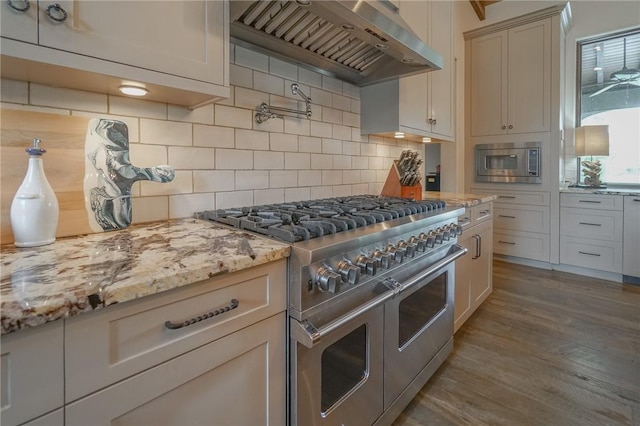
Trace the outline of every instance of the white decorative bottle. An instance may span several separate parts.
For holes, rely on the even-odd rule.
[[[45,175],[42,156],[47,151],[39,147],[40,139],[34,139],[32,147],[24,149],[29,155],[27,173],[12,202],[10,216],[16,247],[33,247],[54,243],[58,221],[59,207],[56,196]]]

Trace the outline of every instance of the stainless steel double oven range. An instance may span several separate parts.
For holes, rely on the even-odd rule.
[[[204,212],[205,217],[292,243],[288,274],[289,354],[290,379],[289,394],[289,423],[296,426],[330,425],[348,426],[390,424],[418,392],[453,349],[453,328],[454,260],[465,254],[465,250],[456,244],[460,230],[456,220],[465,209],[446,206],[442,201],[424,200],[420,201],[376,196],[353,196],[293,203]]]

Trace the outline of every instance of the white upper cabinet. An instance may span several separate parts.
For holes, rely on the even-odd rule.
[[[479,37],[471,40],[469,77],[470,81],[471,123],[471,136],[481,136],[543,132],[550,130],[551,93],[551,19],[546,19]]]
[[[385,134],[391,137],[396,130],[416,136],[428,136],[440,139],[453,140],[455,135],[455,96],[453,83],[455,74],[452,2],[434,2],[403,0],[399,2],[400,15],[420,38],[443,58],[443,69],[398,79],[361,88],[361,129],[363,134]]]
[[[30,9],[21,13],[11,9],[6,1],[2,6],[3,61],[9,59],[8,67],[3,66],[3,77],[18,79],[111,93],[118,85],[131,81],[149,84],[150,99],[192,105],[203,103],[212,98],[224,98],[229,96],[229,76],[228,1],[144,1],[60,0],[48,1],[30,2]],[[70,76],[67,70],[57,69],[39,72],[38,63],[70,68],[76,72],[95,73],[111,77],[111,80],[95,79],[95,87],[91,86],[92,75]],[[15,69],[25,63],[15,63],[17,59],[30,61],[27,71],[22,65],[23,76]],[[193,93],[192,97],[180,96],[170,90],[175,89]],[[14,0],[13,5],[26,5],[25,1]]]

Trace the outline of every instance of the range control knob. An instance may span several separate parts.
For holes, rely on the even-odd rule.
[[[359,282],[361,273],[360,267],[353,264],[347,260],[343,260],[338,263],[337,268],[338,272],[341,274],[343,282],[350,284],[356,284]]]
[[[430,234],[433,233],[433,235],[435,238],[435,243],[438,244],[442,244],[443,240],[443,233],[440,227],[434,231],[431,231]]]
[[[439,228],[436,231],[442,235],[442,239],[445,241],[449,241],[450,237],[450,233],[447,226],[443,226],[445,227]]]
[[[405,256],[412,258],[415,256],[416,248],[416,244],[412,242],[408,242],[404,240],[400,240],[397,244],[398,247],[401,248],[405,249]]]
[[[390,244],[385,248],[385,251],[391,255],[395,263],[402,263],[404,259],[405,249],[400,247],[392,246],[394,245]]]
[[[458,236],[462,234],[463,230],[462,226],[456,223],[451,223],[450,226],[453,230],[454,231],[456,236]],[[453,237],[453,234],[452,235]]]
[[[423,233],[419,234],[419,238],[424,241],[425,241],[425,244],[426,248],[433,248],[435,244],[435,234],[433,231],[429,231],[428,234]]]
[[[367,256],[363,254],[364,255],[359,255],[356,259],[356,265],[360,267],[362,273],[368,275],[372,275],[370,276],[376,275],[378,268],[381,262],[377,260]]]
[[[426,238],[423,239],[422,236],[423,234],[425,238],[427,234],[421,233],[418,237],[414,236],[410,237],[409,242],[410,243],[415,244],[416,248],[417,251],[424,252],[426,248]]]
[[[338,293],[340,290],[340,286],[342,282],[341,274],[335,272],[329,267],[320,267],[316,275],[316,281],[318,290],[322,292]]]
[[[371,255],[372,258],[378,262],[379,262],[379,266],[383,269],[389,269],[393,263],[393,257],[388,253],[382,251],[378,249],[375,249]]]

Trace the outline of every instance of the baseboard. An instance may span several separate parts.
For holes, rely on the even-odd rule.
[[[616,273],[581,267],[563,264],[554,264],[517,257],[494,254],[494,259],[507,262],[549,270],[554,270],[585,276],[621,283],[625,282],[621,273]],[[640,279],[636,278],[638,284],[640,285]],[[635,284],[634,280],[627,283]],[[633,279],[634,277],[624,276]]]

